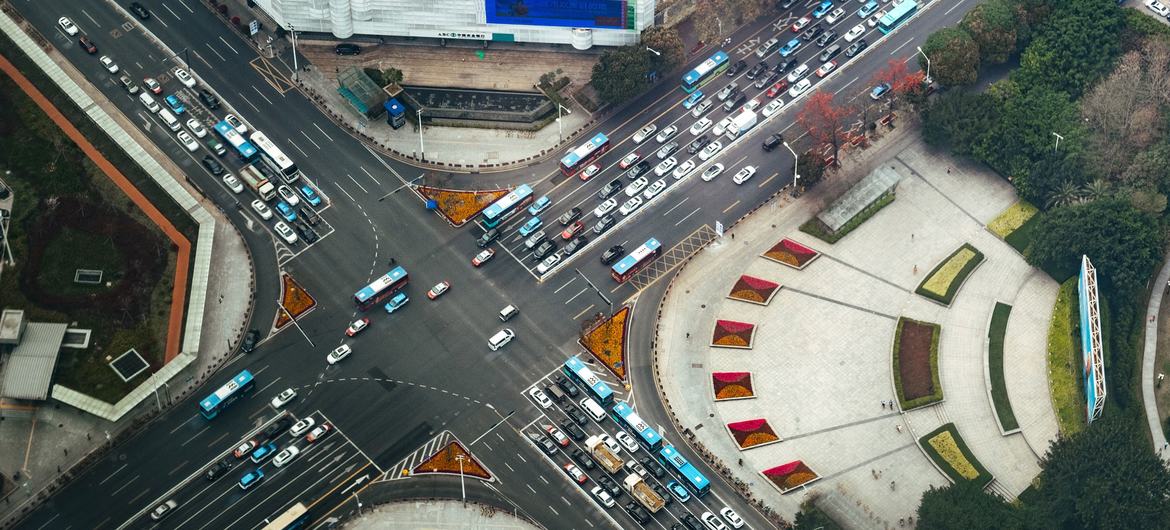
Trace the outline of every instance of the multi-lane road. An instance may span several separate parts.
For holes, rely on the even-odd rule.
[[[378,200],[421,172],[370,150],[327,119],[294,86],[283,63],[258,57],[246,42],[195,0],[143,1],[154,17],[141,22],[115,2],[16,0],[13,5],[107,97],[144,130],[241,228],[256,260],[258,309],[251,326],[267,330],[274,314],[278,268],[291,274],[318,299],[319,308],[299,322],[308,338],[289,330],[269,337],[254,354],[234,358],[209,384],[162,415],[147,431],[119,447],[25,519],[27,528],[111,528],[149,524],[142,514],[167,497],[182,501],[167,526],[186,528],[252,528],[297,502],[309,503],[316,519],[349,512],[354,482],[370,483],[417,459],[417,451],[447,430],[463,442],[499,477],[489,490],[546,527],[637,526],[622,508],[602,509],[558,467],[570,461],[566,452],[546,458],[525,434],[560,410],[539,408],[524,393],[580,350],[574,342],[582,316],[609,309],[585,282],[586,278],[617,304],[633,297],[649,282],[616,284],[598,258],[602,250],[621,243],[629,249],[654,236],[668,249],[683,241],[710,237],[716,220],[727,225],[791,182],[792,159],[785,150],[761,151],[760,140],[776,131],[799,136],[791,126],[798,101],[730,144],[714,159],[728,170],[710,183],[697,178],[705,163],[680,181],[666,175],[667,188],[600,237],[588,232],[590,244],[540,278],[517,230],[526,215],[504,223],[496,259],[477,269],[470,265],[479,228],[452,230],[422,208],[421,201],[406,191]],[[271,225],[250,209],[251,191],[235,194],[198,163],[207,151],[188,152],[165,126],[57,25],[66,15],[132,78],[155,77],[207,127],[230,111],[266,134],[299,164],[309,182],[328,198],[315,244],[286,244],[271,235]],[[605,169],[588,181],[560,175],[555,160],[525,171],[530,177],[492,175],[492,181],[529,184],[553,203],[542,215],[550,237],[559,240],[558,216],[577,206],[591,225],[599,188],[622,175],[616,162],[634,149],[655,161],[656,139],[634,146],[631,136],[646,123],[677,126],[682,151],[674,155],[682,164],[694,119],[680,104],[684,96],[671,81],[646,94],[594,130],[608,134],[613,148],[598,162]],[[252,464],[240,464],[213,483],[202,477],[206,469],[279,415],[267,402],[287,386],[300,392],[286,413],[331,422],[337,432],[315,445],[279,434],[279,446],[299,445],[303,454],[283,468],[264,462],[265,481],[245,493],[234,484]],[[891,60],[912,60],[915,48],[931,30],[957,22],[972,1],[946,5],[936,2],[887,39],[869,28],[870,48],[815,85],[845,100],[867,97],[872,77]],[[714,482],[706,511],[730,503],[756,528],[766,524],[686,448],[658,404],[645,358],[650,312],[634,329],[633,393],[627,397]],[[410,303],[390,316],[374,308],[371,328],[349,340],[342,331],[357,314],[352,293],[387,270],[391,258],[410,272]],[[787,26],[812,8],[798,4],[796,12],[740,29],[726,51],[755,65],[755,47],[775,34],[784,43],[794,35]],[[245,367],[256,375],[256,389],[212,421],[197,414],[197,401]],[[188,58],[201,87],[219,94],[223,107],[210,109],[169,73]],[[520,314],[506,324],[518,337],[501,351],[490,352],[484,341],[504,325],[495,316],[508,303],[520,307]],[[687,509],[698,510],[694,500],[672,505],[650,525],[667,529]],[[324,354],[344,342],[355,352],[340,364],[326,365]],[[452,282],[452,290],[434,302],[426,299],[425,290],[442,279]],[[415,479],[385,481],[377,487],[409,496]],[[710,96],[731,80],[748,87],[742,71],[734,79],[721,75],[703,89]],[[742,186],[731,183],[731,175],[747,164],[759,172]],[[815,68],[820,50],[810,43],[795,55]],[[849,14],[832,27],[842,34],[861,20]],[[585,430],[614,432],[613,422],[601,422]],[[716,108],[706,114],[717,121],[728,113]],[[662,281],[640,294],[658,296]],[[234,174],[240,167],[229,155],[225,163]],[[764,90],[746,88],[748,100]]]

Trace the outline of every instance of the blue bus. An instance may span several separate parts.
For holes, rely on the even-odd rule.
[[[661,244],[656,238],[651,238],[642,245],[635,249],[611,267],[611,275],[614,280],[621,283],[627,280],[655,259],[661,254]]]
[[[614,393],[607,384],[596,377],[592,372],[581,360],[576,357],[569,357],[562,366],[562,371],[573,381],[586,388],[589,394],[602,405],[607,405],[612,402]]]
[[[722,51],[718,51],[684,76],[682,80],[682,88],[684,92],[690,93],[707,83],[711,78],[725,71],[728,66],[729,58],[727,54]]]
[[[565,155],[560,162],[560,169],[562,173],[567,176],[573,176],[593,161],[609,150],[610,143],[607,136],[602,133],[597,133],[594,137],[574,150]]]
[[[625,401],[619,401],[611,408],[612,416],[619,425],[625,429],[633,432],[638,442],[649,451],[653,452],[662,446],[663,440],[660,434],[646,423]]]
[[[703,475],[684,457],[670,444],[665,444],[658,453],[659,458],[672,473],[684,484],[701,497],[710,492],[710,481]]]
[[[902,2],[888,10],[886,15],[881,18],[878,23],[878,29],[884,34],[888,34],[901,24],[911,17],[918,10],[918,4],[916,0],[903,0]]]
[[[200,412],[205,418],[210,419],[216,417],[218,413],[240,397],[253,389],[255,385],[253,375],[247,370],[243,370],[224,385],[200,402]]]
[[[249,161],[253,159],[258,153],[258,149],[249,142],[232,126],[225,121],[221,121],[215,124],[214,128],[219,135],[233,148],[242,160]]]
[[[519,186],[503,197],[485,209],[482,214],[482,223],[485,228],[493,228],[497,226],[504,220],[508,218],[518,210],[525,206],[533,200],[533,191],[531,187],[525,184]]]
[[[408,272],[402,266],[397,266],[390,271],[376,279],[368,285],[355,293],[354,298],[357,305],[363,311],[375,306],[389,296],[400,290],[409,282]]]

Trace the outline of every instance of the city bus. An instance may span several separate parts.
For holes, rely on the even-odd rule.
[[[286,183],[290,183],[295,182],[299,175],[299,171],[296,165],[261,131],[254,131],[250,137],[251,143],[256,147],[264,158],[282,177]]]
[[[243,395],[251,391],[255,386],[253,376],[249,370],[243,370],[224,385],[200,402],[200,412],[207,419],[215,418],[219,412]]]
[[[665,444],[658,453],[659,459],[664,463],[666,468],[699,497],[703,496],[710,492],[710,481],[702,474],[670,444]]]
[[[637,441],[651,453],[657,450],[663,445],[663,440],[660,434],[650,426],[624,401],[618,401],[611,409],[611,415],[621,428],[634,432]]]
[[[893,7],[888,10],[886,15],[881,18],[878,23],[878,29],[884,34],[888,34],[901,24],[911,17],[918,10],[918,4],[916,0],[903,0],[902,2]]]
[[[376,279],[367,286],[356,292],[354,296],[355,302],[361,310],[365,311],[376,305],[401,289],[408,283],[409,277],[407,272],[402,266],[398,266]]]
[[[483,212],[481,221],[484,227],[489,229],[495,227],[528,204],[533,200],[533,191],[531,187],[525,184],[519,186],[503,197],[487,207]]]
[[[661,243],[654,238],[651,238],[612,266],[611,273],[612,278],[619,283],[621,283],[627,280],[655,259],[661,254]]]
[[[688,73],[682,79],[682,88],[684,92],[690,93],[707,83],[712,78],[725,71],[728,66],[729,58],[727,54],[722,51],[718,51],[713,55]]]
[[[593,161],[609,150],[610,144],[607,136],[602,133],[598,133],[590,140],[564,156],[560,162],[560,167],[562,174],[569,176],[573,176]]]
[[[606,383],[598,378],[593,373],[581,360],[576,357],[569,357],[562,366],[562,370],[571,380],[584,387],[592,398],[602,405],[607,405],[612,402],[614,393]]]
[[[299,502],[263,527],[263,530],[295,530],[303,527],[309,520],[309,516],[308,511],[304,504]]]
[[[235,130],[236,129],[225,121],[220,121],[213,126],[216,131],[236,152],[243,161],[251,161],[258,153],[257,149]]]

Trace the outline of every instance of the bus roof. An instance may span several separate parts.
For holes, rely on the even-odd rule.
[[[498,216],[533,194],[532,188],[526,184],[522,184],[500,199],[486,208],[483,213],[486,218],[491,219]]]
[[[238,389],[253,380],[253,375],[247,370],[243,370],[230,381],[218,389],[206,398],[200,402],[200,406],[205,410],[212,410],[222,401],[233,394]]]
[[[669,462],[679,473],[684,475],[693,487],[700,490],[704,489],[709,486],[709,480],[703,475],[684,457],[670,444],[665,444],[660,451],[661,457]]]
[[[661,243],[654,238],[650,238],[647,242],[633,250],[630,254],[623,258],[612,267],[613,272],[620,275],[624,274],[646,257],[661,248]]]
[[[249,159],[257,154],[257,149],[240,134],[229,124],[225,121],[220,121],[214,125],[214,129],[242,156]]]
[[[355,299],[359,302],[364,302],[407,276],[407,272],[402,266],[398,266],[387,273],[376,279],[367,286],[355,293]]]
[[[561,160],[561,165],[565,167],[573,167],[581,160],[588,156],[599,148],[607,143],[608,139],[606,135],[602,133],[598,133],[587,142],[565,156]]]
[[[696,82],[708,73],[728,61],[729,57],[724,51],[718,51],[684,76],[683,81],[687,84],[692,84]]]
[[[621,417],[629,426],[637,431],[639,436],[647,443],[654,446],[660,443],[662,439],[660,434],[646,423],[625,401],[619,401],[613,406],[612,410]]]
[[[567,368],[577,374],[580,379],[590,386],[595,394],[604,398],[613,394],[612,390],[605,382],[600,380],[581,360],[574,356],[568,358],[564,364]]]
[[[908,14],[918,8],[917,2],[914,0],[903,0],[902,2],[888,10],[886,15],[879,20],[879,23],[887,26],[895,23]]]

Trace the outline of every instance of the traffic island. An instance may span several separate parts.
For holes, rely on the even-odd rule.
[[[281,329],[292,321],[288,313],[292,313],[292,318],[299,318],[309,312],[316,307],[316,300],[290,275],[282,272],[282,288],[281,307],[278,311],[275,327]]]
[[[818,474],[800,460],[796,460],[785,464],[764,470],[760,473],[771,484],[779,490],[781,494],[786,494],[796,489],[809,484],[821,478]]]
[[[752,374],[749,372],[713,372],[712,379],[714,394],[714,401],[726,401],[746,399],[752,399],[756,397],[752,383]]]
[[[780,290],[780,284],[759,278],[754,277],[747,275],[742,275],[728,294],[728,298],[750,303],[767,306],[773,297]]]
[[[751,349],[754,337],[755,325],[750,323],[740,322],[728,320],[716,320],[711,342],[710,346],[722,348]]]
[[[627,375],[626,364],[626,339],[628,332],[628,325],[630,309],[627,305],[608,318],[604,318],[604,314],[599,314],[600,318],[585,322],[579,342],[583,347],[617,377],[624,381]]]
[[[920,438],[918,443],[937,468],[953,482],[966,481],[973,482],[981,488],[986,487],[994,478],[972,454],[960,435],[953,423],[947,423]]]
[[[913,320],[905,317],[899,317],[893,347],[893,375],[901,409],[905,411],[942,401],[943,396],[938,369],[938,345],[941,328],[938,324]]]
[[[509,189],[479,191],[459,190],[419,186],[415,188],[426,201],[428,208],[436,210],[454,227],[460,227],[472,219],[491,204],[509,193]]]
[[[970,275],[984,260],[984,255],[972,245],[965,243],[935,267],[916,289],[915,293],[948,307],[952,302],[958,291]]]
[[[761,418],[743,421],[727,423],[726,427],[741,451],[780,442],[781,438],[773,430],[766,419]]]
[[[437,451],[410,471],[412,475],[427,474],[442,474],[469,477],[490,481],[494,480],[493,475],[481,464],[457,441],[452,441],[447,445]]]

